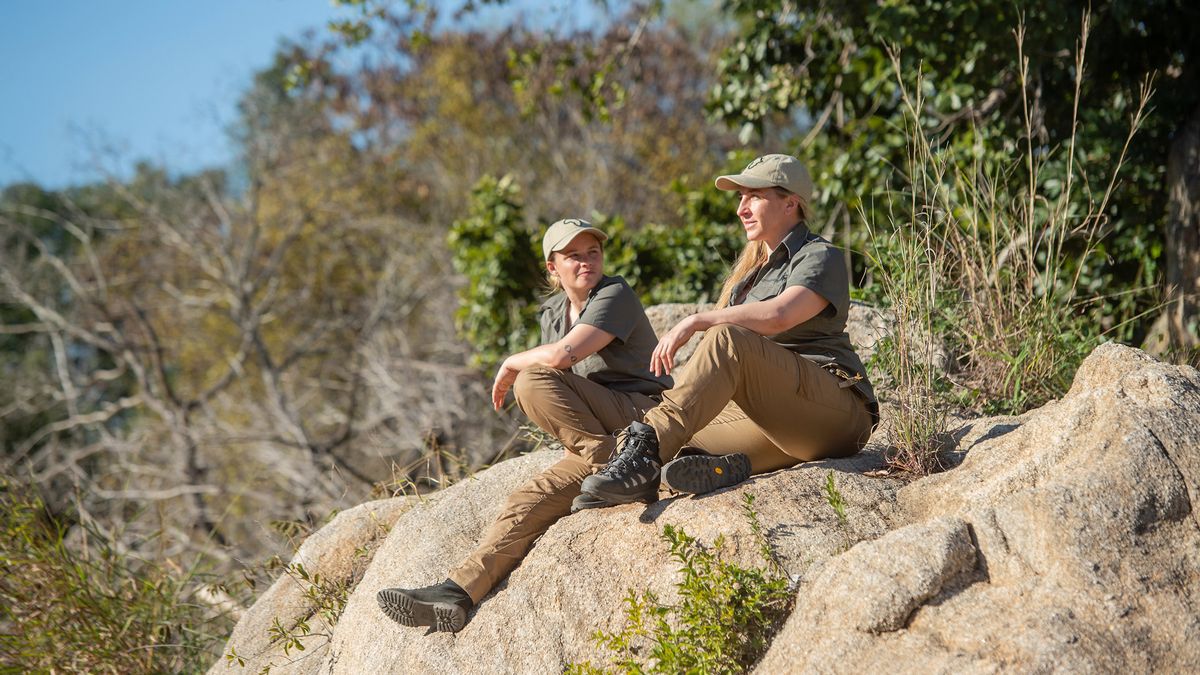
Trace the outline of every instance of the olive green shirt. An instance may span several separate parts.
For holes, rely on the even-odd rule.
[[[848,272],[842,252],[826,240],[811,233],[802,222],[788,233],[763,266],[754,274],[740,281],[733,289],[732,305],[767,300],[778,296],[786,287],[801,286],[818,294],[830,303],[819,313],[809,320],[767,338],[835,373],[839,369],[854,382],[853,386],[870,401],[877,401],[863,364],[854,350],[845,329],[850,305]]]
[[[577,322],[591,325],[613,335],[614,339],[602,349],[573,365],[569,371],[617,391],[655,396],[674,384],[669,376],[657,377],[649,369],[651,355],[658,342],[640,301],[626,282],[620,277],[604,276],[591,292]],[[568,319],[569,301],[565,293],[560,292],[541,305],[539,317],[543,344],[552,343],[562,339],[572,327]]]

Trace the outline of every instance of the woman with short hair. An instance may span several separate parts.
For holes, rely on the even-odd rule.
[[[580,495],[581,482],[611,459],[616,443],[615,434],[659,402],[659,394],[673,382],[668,374],[651,372],[649,365],[657,340],[638,298],[622,278],[604,275],[604,248],[608,235],[584,220],[570,219],[555,222],[543,236],[543,256],[552,287],[557,291],[540,309],[541,346],[509,356],[499,367],[492,388],[493,407],[499,410],[511,388],[519,406],[531,420],[562,443],[566,451],[564,457],[516,490],[474,551],[439,584],[417,589],[391,588],[379,591],[376,598],[387,616],[407,626],[428,626],[439,631],[459,631],[469,611],[517,566],[537,537],[570,511],[608,504]]]

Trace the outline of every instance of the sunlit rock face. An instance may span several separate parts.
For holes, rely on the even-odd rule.
[[[221,660],[210,671],[307,673],[472,672],[558,673],[572,661],[604,662],[607,656],[591,639],[595,631],[620,628],[628,589],[652,590],[670,602],[678,570],[659,534],[670,523],[707,543],[724,533],[728,557],[748,565],[760,564],[758,545],[740,508],[744,493],[752,493],[772,549],[797,586],[795,608],[756,670],[765,674],[796,672],[1197,671],[1200,667],[1200,526],[1192,506],[1200,497],[1200,372],[1163,364],[1132,348],[1104,344],[1083,363],[1067,395],[1021,417],[974,419],[954,434],[962,462],[949,471],[911,482],[869,474],[883,465],[876,445],[850,459],[810,463],[756,477],[736,487],[705,495],[586,511],[564,518],[550,528],[512,575],[470,613],[468,625],[455,635],[399,626],[381,613],[373,596],[382,587],[434,584],[475,545],[511,490],[557,458],[556,451],[542,451],[501,463],[433,495],[382,502],[349,518],[348,512],[314,535],[300,551],[313,566],[342,571],[353,552],[388,522],[392,524],[328,638],[310,638],[306,651],[286,654],[268,638],[274,617],[293,621],[304,613],[289,579],[282,579],[247,613],[228,642],[247,664]],[[825,499],[824,482],[831,469],[847,504],[848,522],[843,528]]]

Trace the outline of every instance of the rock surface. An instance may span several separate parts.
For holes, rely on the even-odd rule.
[[[756,670],[761,673],[815,672],[1200,671],[1200,525],[1192,505],[1200,498],[1200,371],[1161,364],[1135,349],[1105,344],[1084,361],[1067,396],[1021,417],[978,419],[955,435],[966,458],[957,468],[910,483],[864,475],[882,463],[877,453],[865,452],[851,459],[819,462],[755,477],[740,486],[708,495],[582,512],[554,524],[514,573],[474,610],[460,634],[430,634],[390,622],[378,609],[373,595],[382,586],[430,584],[470,550],[511,489],[556,458],[547,451],[510,460],[429,497],[406,502],[328,641],[314,640],[300,657],[264,647],[273,611],[259,608],[285,594],[273,587],[240,623],[229,643],[248,660],[243,672],[337,673],[462,672],[558,673],[572,660],[606,661],[590,638],[594,630],[619,628],[627,589],[653,590],[670,599],[677,571],[660,536],[663,524],[676,524],[706,543],[724,533],[730,558],[759,565],[757,544],[741,511],[742,494],[751,492],[775,555],[797,582],[796,607]],[[847,502],[848,527],[842,528],[825,499],[823,485],[830,470]],[[361,520],[334,521],[318,534],[327,549],[336,538],[362,539],[348,531],[368,526]]]
[[[297,551],[289,565],[294,571],[300,564],[308,574],[336,582],[340,580],[352,582],[362,577],[365,565],[370,562],[370,556],[392,529],[393,523],[412,505],[413,497],[399,497],[365,503],[340,513],[331,521],[308,537]],[[308,621],[313,632],[327,632],[332,629],[313,613],[311,603],[305,593],[314,586],[293,574],[283,574],[241,618],[228,641],[224,654],[231,654],[231,649],[249,663],[258,664],[253,673],[270,664],[281,648],[271,642],[271,628],[276,622],[290,631],[301,621]],[[209,672],[246,672],[235,659],[221,658]]]
[[[1193,509],[1200,484],[1200,374],[1194,369],[1164,365],[1127,346],[1103,345],[1084,362],[1065,398],[1016,418],[977,421],[959,443],[967,458],[958,468],[907,485],[898,493],[900,509],[916,524],[858,546],[834,561],[799,592],[798,607],[758,668],[761,673],[830,671],[985,672],[1014,669],[1019,671],[1194,672],[1200,668],[1200,525]],[[905,620],[897,621],[915,597],[921,600]],[[971,570],[957,562],[974,557]],[[877,579],[882,573],[900,586]]]

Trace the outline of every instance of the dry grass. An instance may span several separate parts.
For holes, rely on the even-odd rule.
[[[908,190],[887,196],[892,219],[886,235],[872,230],[870,256],[886,302],[897,318],[887,368],[895,383],[891,395],[897,408],[889,438],[891,465],[920,475],[940,469],[938,457],[946,432],[949,389],[974,392],[975,403],[990,412],[1019,413],[1063,394],[1080,360],[1102,339],[1102,330],[1087,324],[1082,309],[1105,299],[1081,287],[1080,276],[1105,236],[1106,209],[1129,145],[1143,119],[1152,90],[1146,81],[1124,146],[1101,191],[1093,191],[1075,157],[1077,122],[1065,149],[1050,149],[1038,145],[1028,91],[1028,61],[1023,52],[1023,29],[1016,30],[1024,115],[1023,157],[1007,167],[987,158],[983,130],[975,130],[973,148],[939,147],[921,124],[925,107],[920,79],[910,88],[905,85],[898,58],[892,58],[897,78],[901,83],[910,151],[904,172]],[[941,341],[953,347],[963,370],[953,383],[935,366]],[[1075,121],[1078,116],[1089,20],[1085,14],[1076,62]],[[1054,152],[1066,152],[1061,175],[1046,175]],[[1052,199],[1044,188],[1051,181],[1061,188]]]

